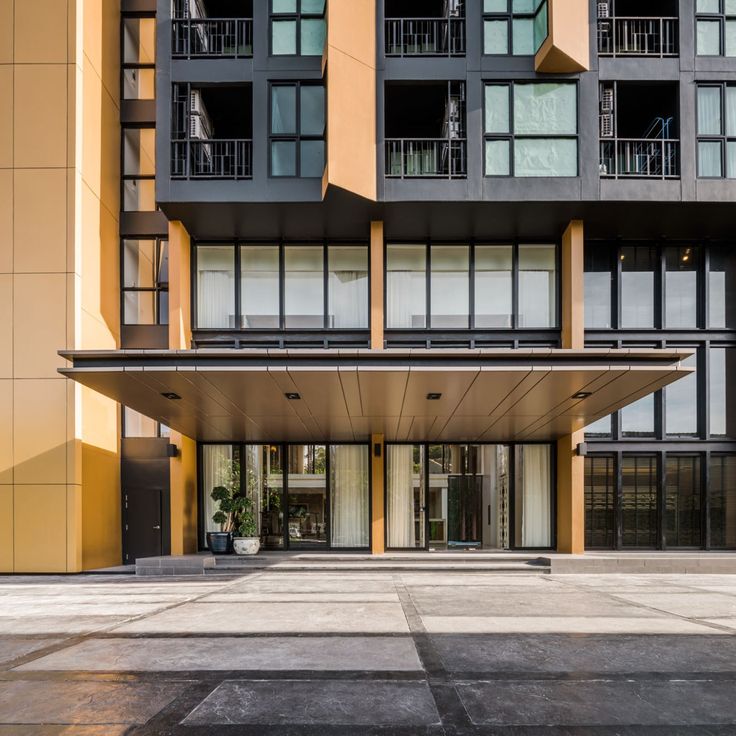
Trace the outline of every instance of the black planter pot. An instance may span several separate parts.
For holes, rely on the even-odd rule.
[[[222,554],[232,554],[232,534],[229,532],[207,532],[207,543],[210,551],[213,555]]]

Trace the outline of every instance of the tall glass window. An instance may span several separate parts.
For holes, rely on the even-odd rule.
[[[285,278],[284,283],[285,303],[284,327],[289,328],[324,328],[324,252],[322,246],[286,246],[284,250]]]
[[[386,445],[386,477],[387,547],[395,549],[425,548],[426,544],[426,505],[424,455],[424,445]]]
[[[654,437],[655,431],[655,423],[654,410],[655,402],[654,395],[650,395],[639,400],[621,410],[620,416],[621,424],[621,429],[623,437],[632,438],[649,438]]]
[[[255,506],[261,543],[265,549],[278,549],[284,547],[285,516],[284,499],[283,453],[281,445],[245,445],[246,465],[246,487],[251,498],[257,499]]]
[[[667,436],[687,436],[694,437],[698,435],[697,409],[698,403],[697,374],[693,373],[669,385],[665,390],[665,424]],[[683,366],[697,368],[697,354],[683,360]]]
[[[282,55],[320,56],[323,54],[326,28],[325,23],[325,0],[271,0],[271,52],[273,56]]]
[[[548,10],[546,0],[483,0],[484,24],[484,55],[534,55],[548,35]]]
[[[550,547],[552,543],[551,518],[551,471],[550,460],[551,454],[549,445],[520,445],[515,448],[515,543],[517,547],[532,548],[543,548]]]
[[[669,247],[665,249],[666,280],[665,285],[665,326],[669,329],[676,328],[680,329],[697,328],[698,324],[698,273],[700,269],[700,250],[689,246]]]
[[[641,548],[657,548],[657,459],[652,456],[630,456],[624,455],[622,459],[622,542],[624,547]]]
[[[365,328],[369,327],[368,310],[368,252],[366,246],[330,246],[328,250],[329,328]]]
[[[254,329],[271,328],[277,330],[280,326],[280,310],[279,247],[272,245],[250,245],[241,247],[241,324],[243,328]]]
[[[709,384],[710,434],[715,437],[736,437],[736,428],[733,424],[736,413],[736,349],[712,347],[709,352]]]
[[[519,305],[518,326],[522,328],[548,328],[556,326],[556,247],[552,245],[519,245]]]
[[[726,328],[731,329],[736,327],[736,291],[732,286],[736,281],[736,257],[731,249],[714,247],[709,250],[708,293],[708,328]]]
[[[289,547],[294,548],[323,548],[327,546],[328,539],[327,520],[327,479],[326,472],[327,450],[326,445],[289,445],[288,450],[288,529]]]
[[[369,492],[369,470],[370,466],[369,445],[331,445],[330,450],[330,484],[331,548],[367,548],[369,544],[370,505]]]
[[[736,56],[736,0],[696,0],[696,54],[702,56]]]
[[[615,493],[616,479],[614,458],[609,456],[590,456],[585,458],[585,548],[612,549],[615,545],[616,535],[614,511],[615,507]]]
[[[698,172],[698,176],[702,178],[736,178],[736,85],[710,83],[706,85],[699,85],[697,91]]]
[[[736,455],[714,455],[710,456],[710,515],[711,547],[717,549],[736,549]]]
[[[666,460],[666,502],[664,524],[665,540],[668,547],[700,547],[702,543],[701,538],[701,482],[699,457],[683,457],[669,455]]]
[[[625,246],[620,249],[621,269],[621,328],[653,328],[655,316],[654,308],[655,274],[658,263],[657,249],[653,247],[637,247]]]
[[[432,245],[431,250],[431,322],[432,328],[469,328],[469,246],[450,246]]]
[[[613,327],[612,312],[613,272],[612,256],[609,247],[597,247],[592,245],[585,248],[585,255],[584,294],[585,328],[601,328],[605,329]]]
[[[391,328],[426,328],[426,245],[388,245],[386,252],[386,327]]]
[[[220,508],[219,501],[212,500],[212,492],[219,487],[225,487],[231,494],[240,492],[241,488],[240,474],[241,470],[241,461],[239,448],[230,444],[202,445],[201,452],[202,466],[201,470],[203,506],[202,515],[205,538],[203,542],[206,546],[206,532],[221,531],[220,525],[213,520],[213,516]],[[223,531],[231,531],[229,528]]]
[[[475,307],[474,324],[476,328],[495,328],[506,329],[512,327],[513,305],[513,246],[480,246],[475,246],[475,282],[474,289]]]
[[[214,328],[232,329],[236,327],[235,318],[235,250],[232,245],[220,246],[197,246],[197,327],[201,329]]]
[[[122,243],[123,251],[123,323],[127,325],[168,325],[169,310],[168,303],[168,242],[164,240],[123,239]]]
[[[485,176],[548,177],[578,177],[578,141],[577,85],[569,82],[540,82],[542,83],[488,84],[485,89]]]

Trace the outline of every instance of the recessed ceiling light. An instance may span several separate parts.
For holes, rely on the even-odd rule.
[[[171,400],[180,400],[181,398],[178,394],[171,392],[163,392],[161,395],[165,398]]]
[[[287,392],[286,394],[285,392],[285,397],[289,400],[300,400],[301,398],[300,394],[295,392]]]
[[[573,395],[572,398],[581,400],[589,397],[593,394],[590,392],[581,391]]]
[[[441,399],[442,395],[441,393],[428,393],[426,398],[430,401],[436,401]]]

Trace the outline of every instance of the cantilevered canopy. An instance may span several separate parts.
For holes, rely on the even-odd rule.
[[[558,350],[546,349],[494,349],[490,350],[338,350],[237,350],[61,352],[73,365],[59,372],[192,438],[202,441],[361,441],[378,432],[390,441],[423,440],[452,441],[550,441],[579,429],[693,372],[680,362],[692,353],[686,350],[621,349]]]

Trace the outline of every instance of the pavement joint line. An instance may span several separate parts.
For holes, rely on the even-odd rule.
[[[128,617],[111,624],[106,624],[85,633],[66,638],[54,645],[34,651],[15,659],[0,664],[0,674],[54,653],[58,652],[98,636],[102,633],[112,633],[114,629],[133,622],[142,620],[196,601],[216,592],[208,589],[206,592],[166,605],[156,610]],[[243,576],[232,580],[223,581],[218,587],[218,593],[242,581]],[[243,577],[262,577],[263,571]]]
[[[714,623],[701,618],[687,616],[662,609],[655,606],[648,605],[635,601],[630,601],[618,596],[614,593],[602,589],[598,589],[594,591],[617,602],[627,604],[633,607],[662,614],[701,626],[732,635],[736,635],[736,628]],[[565,579],[562,583],[579,591],[584,587],[571,581]],[[702,593],[707,591],[699,591]],[[646,588],[642,590],[645,592]]]

